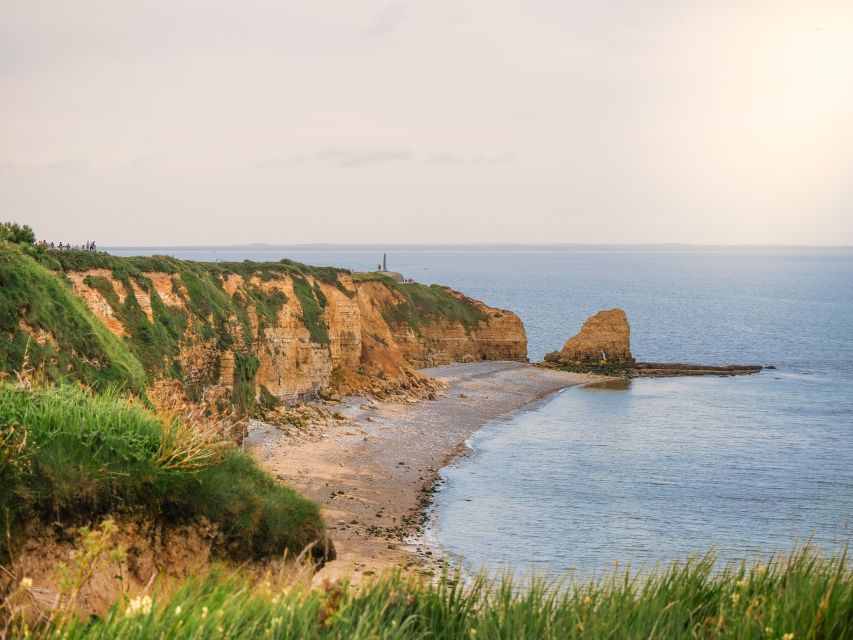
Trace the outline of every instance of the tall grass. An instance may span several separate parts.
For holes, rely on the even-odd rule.
[[[277,588],[214,572],[186,583],[168,597],[117,603],[103,620],[70,620],[57,626],[37,630],[36,636],[52,639],[239,638],[451,639],[632,638],[702,638],[843,639],[853,635],[853,574],[845,556],[828,560],[807,546],[767,564],[731,565],[717,573],[713,554],[643,577],[615,573],[589,582],[556,581],[541,577],[521,582],[506,575],[491,580],[481,576],[468,585],[445,573],[434,584],[392,573],[356,590],[335,584],[312,590],[300,584]]]
[[[124,343],[114,335],[94,315],[83,300],[76,296],[68,283],[24,253],[19,247],[0,241],[0,371],[13,375],[28,362],[52,381],[78,380],[99,389],[119,385],[134,392],[143,393],[147,380],[146,371]],[[36,339],[40,331],[50,335],[50,340]]]
[[[259,468],[252,459],[232,446],[217,442],[182,423],[158,417],[140,405],[110,392],[100,395],[72,386],[29,390],[0,384],[0,425],[11,425],[0,439],[4,454],[0,466],[0,522],[5,530],[27,519],[85,522],[101,515],[131,511],[172,522],[185,521],[204,516],[222,529],[226,553],[236,556],[261,556],[289,551],[297,554],[312,542],[326,540],[317,505],[277,482]]]

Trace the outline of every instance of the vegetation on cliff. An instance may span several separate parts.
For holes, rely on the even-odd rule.
[[[23,249],[10,243],[0,242],[0,368],[9,375],[31,366],[39,368],[49,380],[78,380],[97,389],[104,389],[110,386],[121,386],[133,391],[141,391],[146,384],[147,376],[143,366],[123,342],[109,331],[65,282],[25,253]]]
[[[504,315],[445,287],[398,283],[380,274],[353,274],[342,269],[312,267],[287,260],[276,262],[192,262],[166,256],[118,257],[103,253],[71,250],[54,251],[29,243],[26,228],[9,226],[0,245],[0,368],[7,376],[23,370],[35,370],[48,382],[78,381],[101,390],[115,385],[143,397],[151,384],[164,379],[180,380],[192,401],[210,397],[219,411],[229,403],[244,415],[255,412],[263,394],[264,407],[309,396],[334,383],[332,371],[366,372],[371,379],[342,375],[349,389],[380,389],[388,375],[408,381],[410,367],[445,363],[454,359],[525,358],[526,342],[520,321],[479,337],[473,331]],[[443,330],[457,331],[460,326],[469,334],[469,342],[455,343],[452,352],[434,340]],[[410,330],[418,337],[403,348],[393,342],[394,334]],[[364,340],[381,343],[382,349],[362,349]]]
[[[286,260],[275,263],[203,263],[183,261],[164,256],[120,258],[106,254],[78,251],[47,252],[0,241],[0,358],[2,370],[9,374],[31,367],[52,382],[77,380],[101,390],[115,385],[141,394],[148,383],[162,377],[184,378],[179,356],[182,340],[188,332],[202,340],[213,340],[221,351],[234,351],[239,362],[233,385],[240,388],[232,400],[237,407],[248,412],[254,407],[254,382],[245,375],[257,371],[257,360],[252,353],[257,334],[267,326],[274,325],[287,297],[282,291],[249,284],[230,297],[224,289],[224,279],[233,274],[265,282],[278,275],[290,276],[312,341],[327,346],[329,338],[323,314],[327,301],[317,282],[333,283],[350,296],[354,295],[337,278],[340,270],[310,267]],[[82,283],[100,294],[123,330],[121,339],[108,329],[75,292],[63,274],[107,269],[109,276],[87,274]],[[184,300],[184,306],[166,305],[146,273],[177,274],[174,294]],[[249,309],[254,309],[258,328],[253,332]],[[139,296],[146,296],[151,309],[144,309]],[[235,320],[241,331],[232,330]]]
[[[807,547],[767,564],[734,565],[715,573],[713,555],[674,565],[649,577],[614,573],[581,584],[537,578],[523,582],[504,576],[492,581],[481,576],[466,585],[457,576],[442,575],[436,582],[421,581],[392,574],[354,590],[336,583],[312,590],[303,584],[255,584],[240,577],[214,572],[186,583],[170,596],[152,599],[143,595],[117,604],[105,617],[88,620],[68,618],[34,629],[34,637],[69,640],[173,638],[177,639],[250,638],[300,639],[307,638],[468,640],[480,638],[544,639],[729,638],[787,640],[811,638],[842,639],[853,633],[853,574],[845,558],[828,561]]]
[[[0,383],[0,521],[4,533],[19,530],[22,523],[34,520],[84,523],[108,514],[134,513],[173,524],[203,517],[221,529],[223,540],[221,552],[232,557],[260,557],[289,552],[297,554],[313,542],[320,542],[316,552],[324,554],[325,532],[317,505],[272,479],[250,457],[198,425],[155,415],[139,404],[108,392],[100,394],[70,386],[30,390]]]
[[[467,331],[474,329],[479,323],[487,321],[487,315],[473,300],[440,285],[425,285],[417,283],[399,283],[389,277],[379,273],[360,273],[353,276],[356,282],[378,281],[398,294],[399,303],[384,306],[382,310],[383,318],[391,325],[408,325],[418,334],[425,322],[438,318],[461,323]]]

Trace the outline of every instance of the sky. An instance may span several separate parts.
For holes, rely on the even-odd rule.
[[[180,0],[133,2],[110,0],[0,0],[0,219],[30,223],[47,240],[142,246],[260,243],[641,243],[853,245],[853,3],[849,0],[601,0],[404,0],[400,1]]]

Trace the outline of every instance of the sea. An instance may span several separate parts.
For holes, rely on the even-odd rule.
[[[441,283],[521,316],[527,331],[531,361],[559,348],[596,310],[624,308],[631,324],[631,347],[637,360],[775,366],[754,376],[652,379],[568,388],[534,406],[491,422],[469,439],[470,453],[444,469],[427,532],[428,540],[468,571],[528,570],[598,576],[616,566],[647,570],[662,563],[713,550],[724,560],[784,553],[809,540],[828,554],[840,554],[853,532],[853,248],[700,247],[668,246],[276,246],[109,249],[119,255],[167,254],[195,260],[290,260],[362,270],[374,269],[387,252],[388,267],[422,283]]]

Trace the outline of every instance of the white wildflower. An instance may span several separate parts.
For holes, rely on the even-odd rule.
[[[129,617],[137,615],[149,615],[152,609],[152,599],[148,594],[131,599],[128,604],[126,611],[126,615]]]

